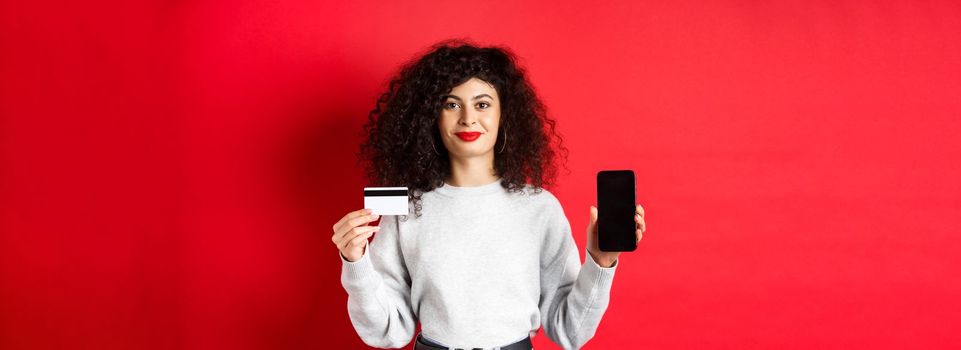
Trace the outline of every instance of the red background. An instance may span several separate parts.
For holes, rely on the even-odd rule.
[[[482,44],[505,44],[517,52],[571,148],[569,169],[553,192],[561,199],[581,248],[598,169],[629,168],[636,170],[639,201],[646,207],[649,230],[637,251],[622,256],[609,309],[588,349],[790,348],[961,348],[958,228],[961,220],[961,120],[961,8],[956,1],[802,1],[771,4],[756,1],[608,2],[592,6],[537,2],[401,2],[377,5],[340,1],[293,2],[231,1],[116,1],[112,3],[4,1],[0,11],[0,348],[181,349],[365,348],[349,324],[336,249],[330,241],[330,225],[348,211],[362,207],[362,171],[353,163],[361,124],[396,67],[438,40],[466,36]],[[534,342],[538,349],[557,348],[540,334]]]

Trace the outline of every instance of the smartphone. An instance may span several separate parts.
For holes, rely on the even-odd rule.
[[[619,251],[635,251],[637,246],[636,235],[636,223],[634,219],[636,202],[635,175],[632,170],[604,170],[597,173],[597,190],[598,216],[597,223],[599,249],[606,252]]]

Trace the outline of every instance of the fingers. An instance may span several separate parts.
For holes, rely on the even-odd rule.
[[[345,240],[342,245],[343,247],[339,249],[342,255],[348,256],[344,252],[356,251],[356,248],[364,247],[373,233],[374,232],[368,232],[359,235],[355,237],[350,240]],[[346,260],[353,261],[357,261],[357,258],[349,258]]]
[[[370,237],[375,232],[379,230],[380,226],[359,226],[350,230],[344,235],[340,237],[335,237],[333,240],[339,250],[343,250],[346,246],[350,244],[355,246],[363,240]]]
[[[639,203],[636,207],[636,211],[635,220],[637,224],[638,229],[636,231],[636,243],[639,243],[643,237],[643,233],[646,232],[646,223],[644,219],[644,209]]]
[[[596,226],[597,216],[597,208],[591,205],[590,210],[589,217],[590,217],[588,225],[588,232],[590,233],[594,231]]]
[[[376,220],[379,218],[379,215],[370,214],[372,215],[365,215],[359,216],[349,220],[340,226],[338,230],[335,232],[335,236],[342,236],[348,232],[352,229]]]
[[[339,231],[339,228],[347,221],[354,218],[365,215],[371,214],[372,210],[368,208],[364,208],[359,210],[353,211],[347,214],[343,217],[336,223],[332,226],[333,231]]]
[[[349,246],[354,247],[359,247],[367,243],[369,241],[367,241],[373,233],[374,232],[369,232],[356,237],[349,242]]]
[[[643,217],[638,214],[634,218],[638,228],[641,232],[642,233],[646,231],[646,223]]]
[[[350,234],[354,229],[365,227],[380,227],[378,226],[369,226],[365,224],[375,220],[380,216],[374,215],[367,215],[369,216],[364,216],[353,219],[341,226],[340,231],[334,233],[334,239],[339,240]]]
[[[348,220],[346,224],[341,228],[351,228],[363,225],[377,220],[381,216],[374,214],[367,215],[361,216]]]
[[[636,209],[635,221],[637,225],[636,235],[637,237],[637,243],[641,240],[645,231],[646,233],[646,223],[644,219],[645,212],[643,207],[639,204],[637,204]]]

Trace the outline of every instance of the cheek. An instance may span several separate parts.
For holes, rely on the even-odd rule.
[[[456,124],[456,119],[448,115],[442,114],[439,118],[436,124],[442,135],[448,130],[453,127],[454,124]]]
[[[483,122],[485,126],[488,130],[492,132],[500,126],[500,117],[498,113],[493,113],[484,117]]]

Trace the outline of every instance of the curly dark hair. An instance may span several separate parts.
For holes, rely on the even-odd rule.
[[[421,216],[421,194],[444,185],[445,179],[451,175],[451,166],[448,152],[442,142],[437,124],[446,95],[455,87],[474,77],[491,84],[498,93],[501,105],[500,131],[495,146],[494,170],[501,179],[503,188],[511,192],[522,192],[528,183],[536,193],[555,185],[560,157],[566,162],[567,150],[560,135],[555,130],[555,120],[547,116],[546,108],[538,97],[523,68],[516,64],[516,57],[510,49],[503,47],[479,47],[463,39],[448,39],[433,45],[424,53],[403,65],[378,100],[375,107],[369,114],[361,135],[367,140],[361,144],[358,155],[359,163],[365,167],[368,179],[375,186],[407,186],[417,217]]]

